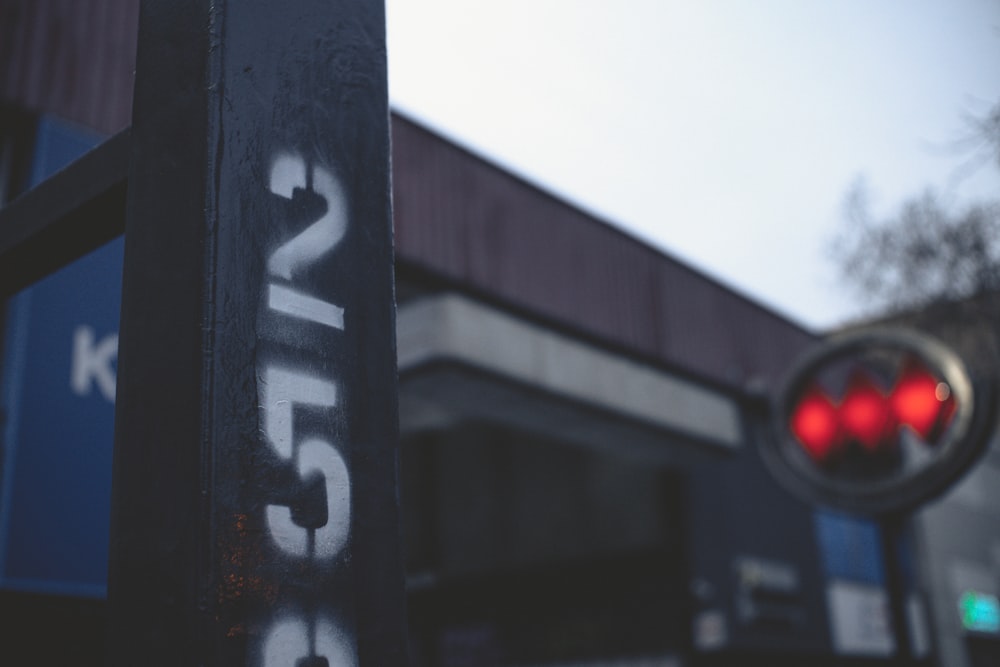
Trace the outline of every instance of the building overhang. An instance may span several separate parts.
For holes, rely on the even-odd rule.
[[[733,397],[685,378],[645,364],[455,293],[422,298],[400,306],[397,316],[401,429],[403,433],[450,428],[461,422],[489,422],[571,443],[611,451],[616,454],[668,461],[691,451],[730,451],[742,445],[742,430],[739,405]]]

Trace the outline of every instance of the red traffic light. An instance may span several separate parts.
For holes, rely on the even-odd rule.
[[[909,428],[924,442],[931,445],[946,427],[955,411],[956,404],[949,385],[914,358],[908,358],[892,389],[887,393],[860,367],[851,373],[844,396],[837,403],[814,381],[798,396],[791,411],[788,426],[796,441],[816,463],[825,464],[831,461],[837,453],[849,448],[857,448],[873,454],[896,447],[901,428]]]
[[[890,444],[895,434],[895,424],[890,406],[885,396],[866,373],[857,369],[852,375],[845,395],[838,409],[841,422],[847,436],[851,438],[871,452]]]
[[[909,359],[891,394],[890,401],[893,412],[901,423],[909,427],[924,441],[932,441],[947,424],[955,410],[955,400],[950,388],[946,383],[938,379],[914,359]]]
[[[841,439],[841,429],[837,408],[825,393],[817,386],[813,385],[804,393],[791,416],[790,425],[793,434],[814,460],[824,461],[839,447]]]

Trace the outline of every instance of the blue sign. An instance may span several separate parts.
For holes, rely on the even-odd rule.
[[[814,514],[816,535],[825,573],[827,578],[860,582],[882,586],[886,580],[878,525],[871,520],[827,511],[818,511]]]
[[[0,397],[6,418],[2,432],[3,476],[0,485],[0,588],[27,591],[102,598],[106,593],[115,384],[123,249],[123,239],[117,239],[17,294],[8,302]],[[97,143],[97,138],[54,120],[44,118],[40,120],[32,179],[34,185]]]

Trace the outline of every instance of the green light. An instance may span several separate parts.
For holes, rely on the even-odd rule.
[[[964,628],[974,631],[995,633],[1000,632],[1000,605],[996,596],[966,590],[959,599],[959,608]]]

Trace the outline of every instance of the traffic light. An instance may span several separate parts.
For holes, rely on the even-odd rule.
[[[874,515],[906,510],[942,491],[968,468],[982,450],[993,425],[992,381],[983,377],[974,382],[958,354],[933,339],[907,330],[870,330],[837,337],[817,346],[796,363],[771,401],[772,433],[759,444],[762,458],[782,484],[811,502]]]
[[[916,356],[908,355],[895,382],[887,389],[860,365],[852,371],[844,395],[837,401],[813,381],[794,402],[789,421],[789,429],[797,441],[812,460],[821,465],[829,464],[853,448],[872,453],[886,453],[898,447],[903,430],[908,429],[923,442],[933,447],[950,422],[955,412],[955,398],[947,381],[935,374]]]
[[[934,442],[948,425],[955,411],[956,403],[952,390],[948,383],[928,370],[916,359],[911,359],[908,363],[893,389],[890,399],[892,409],[901,423],[910,428],[924,441]]]
[[[789,426],[793,434],[813,460],[821,463],[826,461],[840,448],[842,441],[842,428],[838,407],[819,386],[812,384],[800,398],[792,414]]]

